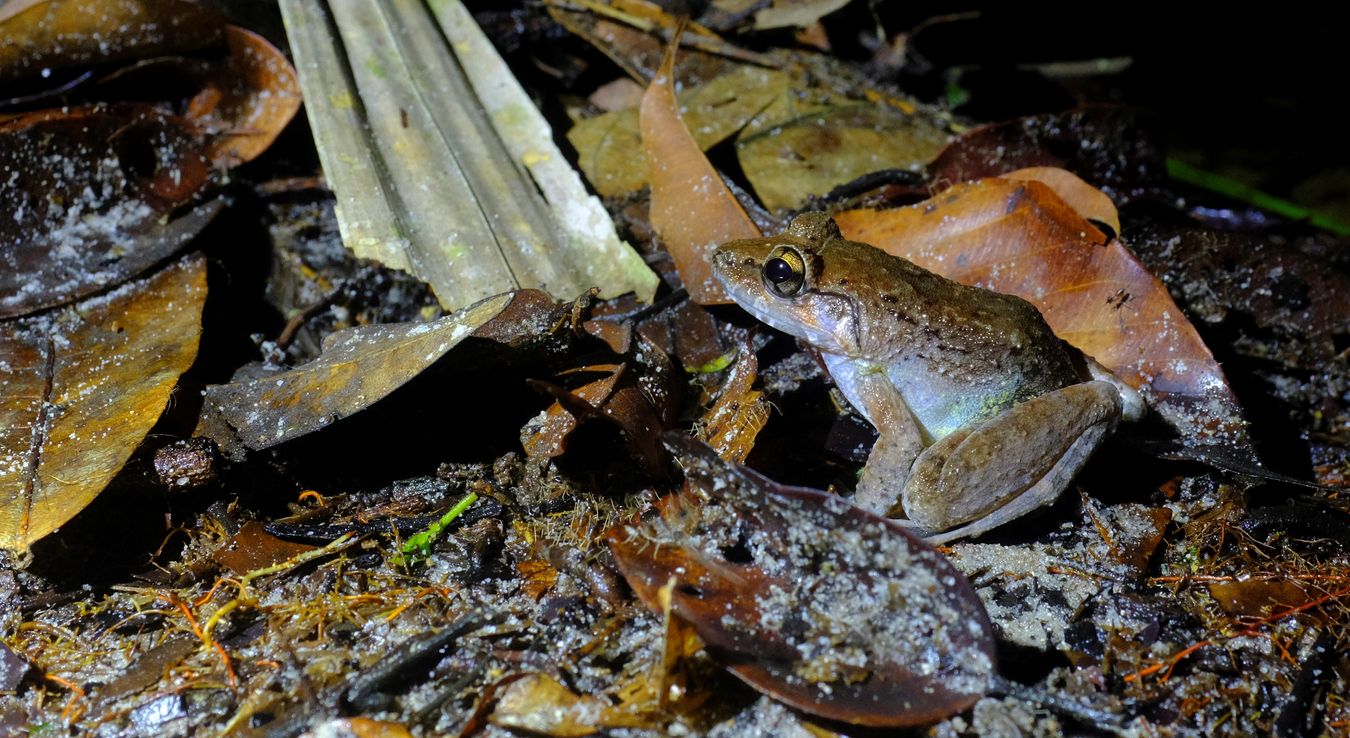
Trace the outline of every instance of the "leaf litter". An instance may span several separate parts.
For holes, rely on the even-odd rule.
[[[680,609],[701,603],[667,577],[653,576],[647,606],[636,605],[619,578],[601,534],[617,525],[684,529],[719,511],[658,502],[676,483],[642,461],[629,436],[655,437],[632,424],[584,423],[570,431],[566,453],[551,458],[522,456],[513,439],[467,450],[466,436],[483,436],[482,416],[451,414],[420,429],[424,436],[454,435],[420,477],[357,481],[390,463],[373,438],[399,430],[379,409],[398,392],[333,427],[346,427],[371,439],[355,453],[329,446],[329,429],[296,438],[219,468],[219,484],[145,497],[115,514],[117,521],[146,505],[168,539],[134,583],[73,593],[58,559],[0,569],[0,629],[24,679],[16,693],[0,694],[0,727],[64,720],[71,731],[189,733],[210,729],[292,734],[308,729],[508,735],[508,724],[546,734],[819,735],[828,728],[761,698],[725,673],[730,651],[700,647]],[[1110,450],[1082,474],[1080,497],[1070,495],[1038,518],[975,542],[923,554],[938,567],[949,556],[971,579],[991,614],[1004,665],[1047,698],[1019,690],[967,695],[973,706],[930,729],[940,735],[1116,731],[1123,722],[1139,733],[1291,734],[1318,722],[1333,730],[1350,718],[1334,696],[1343,692],[1345,504],[1333,495],[1268,496],[1252,507],[1227,478]],[[407,382],[419,403],[458,394],[460,407],[496,411],[515,426],[555,401],[583,418],[596,411],[562,398],[593,376],[582,367],[626,366],[610,377],[640,394],[662,420],[651,427],[687,424],[719,396],[731,431],[746,430],[728,453],[744,454],[754,467],[814,486],[848,489],[858,464],[823,451],[830,424],[847,422],[808,355],[728,308],[705,309],[669,293],[648,310],[628,301],[558,305],[552,299],[503,315],[480,328],[499,353],[472,384]],[[1326,423],[1306,442],[1336,449],[1341,432],[1333,392],[1340,344],[1334,318],[1320,329],[1307,356],[1290,357],[1283,325],[1299,320],[1304,300],[1335,305],[1336,283],[1280,276],[1307,274],[1299,259],[1200,262],[1198,269],[1232,266],[1233,286],[1245,275],[1267,291],[1217,324],[1242,334],[1238,344],[1269,363],[1261,377],[1287,390],[1280,401]],[[858,670],[857,651],[826,649],[768,666],[771,694],[803,672],[823,685],[867,670]],[[269,537],[298,538],[321,547],[305,552],[280,548],[245,572],[223,570],[211,555],[262,521]],[[772,516],[757,506],[706,522],[713,530],[742,525],[711,551],[681,560],[755,578],[738,543],[753,531],[735,521]],[[332,471],[328,484],[298,487],[291,447],[311,442]],[[763,550],[781,551],[809,533],[830,544],[853,539],[838,519],[791,529]],[[1233,300],[1197,289],[1203,279],[1168,284],[1182,302],[1219,314]],[[1018,151],[1019,166],[1081,161],[1043,137]],[[827,599],[854,579],[808,561],[801,579]],[[477,497],[412,561],[388,554]],[[521,374],[564,391],[522,394],[531,410],[480,375],[501,374],[525,388]],[[89,555],[68,526],[53,537],[69,569]],[[667,29],[666,16],[637,1],[605,7]],[[809,521],[828,514],[834,503],[788,506],[784,517]],[[436,364],[479,364],[483,354],[464,342]],[[576,50],[554,39],[533,46],[547,65]],[[758,414],[735,414],[763,390],[771,412],[754,437]],[[1326,385],[1299,380],[1329,345]],[[1167,235],[1150,242],[1151,259],[1196,241]],[[637,359],[648,353],[638,337],[661,347],[675,373]],[[304,322],[307,329],[361,322],[357,314]],[[1260,333],[1243,322],[1249,310],[1274,318]],[[861,586],[818,604],[820,612],[857,597]],[[1072,201],[1076,215],[1099,221],[1104,210]],[[641,234],[641,200],[621,204]],[[802,609],[770,638],[792,639]],[[828,564],[844,556],[832,544],[812,549]],[[1057,698],[1092,705],[1097,713],[1055,707]],[[771,557],[761,569],[802,562],[794,555]],[[143,675],[133,685],[115,681],[130,667]],[[1109,168],[1077,173],[1095,185]],[[732,359],[747,344],[760,362]],[[345,290],[378,290],[358,276]],[[1123,212],[1124,234],[1139,226]]]

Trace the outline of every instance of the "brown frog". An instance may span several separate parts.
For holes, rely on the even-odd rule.
[[[795,336],[819,351],[834,382],[881,434],[860,477],[855,503],[879,513],[906,516],[938,543],[987,531],[1054,501],[1120,418],[1138,419],[1145,407],[1137,393],[1090,359],[1069,348],[1055,336],[1035,307],[1020,298],[954,282],[867,244],[845,240],[828,214],[809,213],[798,216],[779,236],[729,242],[714,252],[714,273],[734,301],[763,322]]]

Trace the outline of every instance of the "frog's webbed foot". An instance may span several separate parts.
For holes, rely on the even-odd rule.
[[[916,461],[902,496],[905,513],[918,524],[934,530],[951,529],[927,538],[930,543],[941,543],[986,532],[1053,502],[1070,482],[1120,416],[1121,402],[1115,388],[1106,382],[1090,381],[1057,390],[1021,403],[977,427],[949,435],[925,450]]]

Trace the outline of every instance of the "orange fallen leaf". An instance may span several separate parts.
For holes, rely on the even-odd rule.
[[[1003,179],[1022,181],[1037,181],[1049,187],[1063,200],[1085,219],[1105,224],[1112,229],[1112,235],[1122,232],[1117,207],[1105,193],[1089,184],[1074,173],[1058,167],[1028,167],[998,175]]]
[[[1110,240],[1042,182],[993,178],[953,187],[927,201],[889,211],[851,210],[834,216],[845,237],[877,246],[955,280],[1023,297],[1039,308],[1056,334],[1144,393],[1150,404],[1186,438],[1209,444],[1227,444],[1240,451],[1247,448],[1246,430],[1239,405],[1212,354],[1161,284],[1119,240]]]
[[[545,560],[536,558],[518,562],[515,567],[522,581],[521,587],[526,596],[537,601],[553,587],[559,576],[559,571]]]
[[[564,405],[565,397],[556,401],[539,416],[522,430],[522,446],[529,457],[556,458],[566,452],[568,438],[582,420],[599,414],[599,408],[610,400],[623,373],[623,366],[606,365],[599,367],[586,367],[577,371],[603,371],[605,376],[569,391],[562,388],[540,386],[553,394],[566,393],[579,402],[570,402]]]
[[[0,324],[0,480],[0,548],[24,552],[35,541],[53,532],[90,503],[117,473],[160,416],[179,377],[196,356],[206,285],[205,260],[193,256],[144,279],[65,309]]]
[[[249,572],[282,562],[309,551],[314,550],[315,546],[295,543],[283,540],[266,532],[261,524],[256,521],[248,521],[225,544],[211,554],[211,558],[237,575],[243,575]]]
[[[640,110],[640,130],[649,168],[648,178],[651,188],[650,221],[671,255],[692,299],[702,304],[722,304],[731,302],[712,275],[709,257],[712,249],[728,240],[759,237],[761,233],[707,159],[681,119],[674,89],[674,63],[679,34],[668,48],[661,68],[644,95]]]
[[[295,115],[301,104],[301,94],[296,71],[279,50],[260,35],[229,24],[224,29],[229,55],[205,86],[188,104],[186,116],[214,135],[206,153],[217,166],[230,167],[250,161],[267,149]]]

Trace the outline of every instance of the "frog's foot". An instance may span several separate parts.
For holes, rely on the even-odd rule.
[[[983,533],[1053,502],[1070,482],[1120,416],[1121,404],[1117,390],[1107,382],[1090,381],[1057,390],[1021,403],[969,431],[950,434],[923,452],[915,463],[902,497],[905,514],[920,525],[943,532],[927,538],[936,544]]]

